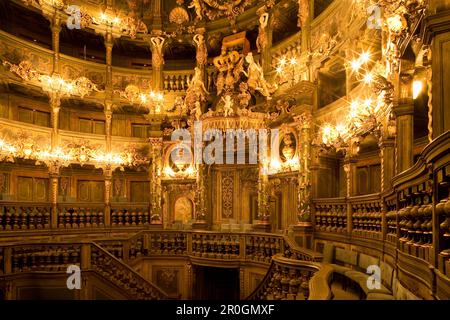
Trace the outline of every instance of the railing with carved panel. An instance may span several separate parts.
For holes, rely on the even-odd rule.
[[[37,203],[15,202],[0,202],[0,231],[36,230],[37,229],[48,229],[50,226],[51,220],[51,205],[47,203]]]
[[[43,272],[52,273],[66,273],[67,269],[70,265],[76,265],[81,268],[83,272],[93,271],[100,275],[123,290],[131,299],[166,299],[167,295],[158,288],[146,280],[136,272],[107,251],[95,244],[91,243],[27,243],[29,244],[13,245],[1,247],[2,257],[0,261],[2,264],[3,278],[14,274],[23,273]]]
[[[331,267],[311,262],[299,261],[286,258],[279,253],[272,258],[272,262],[268,272],[261,283],[247,299],[250,300],[328,300],[332,298],[332,294],[329,285],[330,278],[332,273]]]

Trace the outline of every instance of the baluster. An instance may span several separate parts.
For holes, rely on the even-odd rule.
[[[85,226],[85,210],[84,208],[80,208],[80,211],[78,217],[79,224],[79,228],[84,228]],[[88,208],[87,210],[89,210]]]
[[[95,209],[87,208],[85,212],[85,226],[86,228],[90,228],[92,226],[91,222],[92,216],[93,213],[94,215]],[[92,210],[92,214],[91,215],[91,210]]]

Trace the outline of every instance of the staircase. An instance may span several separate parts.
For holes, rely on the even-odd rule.
[[[112,298],[117,298],[139,300],[154,300],[167,299],[167,294],[139,274],[123,262],[95,243],[36,243],[2,246],[3,258],[3,264],[0,270],[0,281],[6,289],[5,298],[20,299],[20,296],[12,285],[19,277],[26,287],[28,281],[32,283],[40,283],[40,278],[44,284],[46,279],[54,278],[59,290],[69,290],[66,286],[66,279],[71,275],[66,273],[68,266],[73,265],[79,266],[81,271],[82,285],[80,291],[75,297],[81,299],[93,299],[90,293],[100,280],[102,287],[106,288],[106,295]]]

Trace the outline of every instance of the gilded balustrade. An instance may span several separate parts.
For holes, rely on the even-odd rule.
[[[168,71],[164,70],[163,73],[163,85],[164,91],[173,92],[182,92],[186,91],[189,83],[193,76],[194,72],[193,70],[184,70]]]

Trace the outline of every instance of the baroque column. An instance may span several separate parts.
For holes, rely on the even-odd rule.
[[[413,157],[414,129],[413,125],[414,115],[414,103],[412,95],[412,76],[408,74],[401,74],[397,82],[398,88],[398,97],[394,103],[393,112],[395,113],[397,121],[397,139],[396,143],[397,147],[397,172],[400,173],[412,167],[413,163]]]
[[[312,204],[311,189],[311,143],[312,139],[311,135],[312,121],[312,116],[310,111],[305,111],[300,115],[293,118],[297,127],[298,137],[299,160],[300,166],[297,179],[298,183],[297,196],[297,214],[298,222],[293,228],[300,246],[308,248],[312,248],[312,240],[313,234],[311,218],[311,208]]]
[[[346,149],[346,155],[343,164],[343,166],[346,178],[346,199],[356,195],[357,191],[356,180],[356,167],[357,161],[355,158],[358,152],[359,141],[357,137],[350,140],[349,145]],[[352,206],[347,200],[347,233],[351,234],[353,229],[352,220]]]
[[[450,90],[450,74],[448,64],[448,58],[450,55],[450,0],[430,0],[429,9],[429,15],[425,20],[425,37],[424,44],[431,45],[432,57],[432,76],[431,80],[432,84],[432,106],[431,114],[432,122],[432,139],[436,138],[450,129],[450,113],[447,111],[450,110],[450,96],[448,93]]]
[[[151,169],[150,174],[150,222],[152,224],[159,224],[162,219],[162,186],[161,181],[163,148],[163,144],[162,137],[153,137],[149,138],[150,144]]]
[[[196,180],[196,186],[195,203],[196,201],[195,210],[195,221],[192,226],[194,230],[204,230],[208,229],[207,213],[206,200],[206,182],[205,165],[202,163],[197,163],[196,166],[197,173]]]
[[[51,29],[52,35],[52,39],[53,61],[53,70],[52,68],[53,73],[59,73],[60,71],[60,43],[61,19],[60,17],[56,12],[50,22]]]
[[[258,203],[258,220],[256,224],[254,224],[253,229],[265,232],[269,232],[271,228],[270,219],[269,187],[268,164],[269,166],[269,150],[267,138],[267,130],[260,130],[259,133],[260,136],[259,141],[259,152],[258,175],[258,193],[257,197]]]

